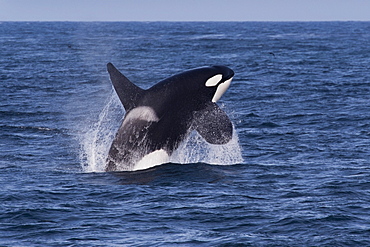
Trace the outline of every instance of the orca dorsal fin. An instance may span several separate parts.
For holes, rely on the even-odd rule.
[[[107,64],[107,69],[109,73],[111,81],[118,96],[126,111],[128,111],[135,107],[139,98],[142,96],[145,90],[142,89],[134,84],[119,71],[114,66],[111,62]]]

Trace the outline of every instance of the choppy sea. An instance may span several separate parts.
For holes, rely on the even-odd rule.
[[[0,30],[0,246],[370,246],[370,22],[150,22],[101,22],[1,22]],[[170,163],[139,171],[105,173],[103,164],[111,141],[121,122],[124,111],[111,85],[106,68],[107,62],[111,62],[141,88],[148,88],[157,82],[184,70],[217,64],[229,66],[236,72],[232,84],[219,103],[232,119],[236,133],[231,143],[224,146],[211,146],[194,134],[182,145]]]

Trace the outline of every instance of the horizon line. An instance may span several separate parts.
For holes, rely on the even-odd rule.
[[[139,22],[143,23],[168,22],[188,23],[193,22],[216,22],[240,22],[238,23],[247,22],[370,22],[370,20],[93,20],[39,20],[0,20],[0,23],[7,22]]]

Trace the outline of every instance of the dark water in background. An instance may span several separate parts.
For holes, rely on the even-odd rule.
[[[164,246],[370,246],[370,22],[297,23],[206,23],[0,23],[0,30],[0,246]],[[167,164],[144,171],[113,173],[100,173],[98,159],[104,156],[104,148],[118,126],[123,112],[112,89],[105,67],[107,62],[112,62],[135,83],[145,88],[173,74],[196,67],[215,64],[227,65],[236,71],[233,83],[220,102],[233,120],[238,135],[242,158],[238,156],[238,146],[219,150],[207,150],[190,159],[191,164]],[[234,165],[217,166],[209,164],[207,154],[222,157],[232,156],[225,161]],[[193,155],[189,147],[184,154]]]

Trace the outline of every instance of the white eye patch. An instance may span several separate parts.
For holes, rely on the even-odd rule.
[[[220,82],[222,78],[222,74],[218,74],[208,79],[205,84],[207,86],[205,87],[210,87],[215,86]]]

